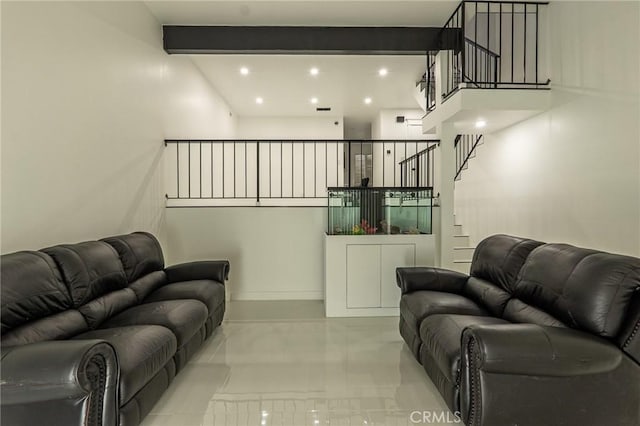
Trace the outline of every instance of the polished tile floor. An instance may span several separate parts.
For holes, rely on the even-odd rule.
[[[223,425],[246,426],[386,425],[390,426],[420,424],[424,412],[449,414],[447,424],[453,416],[422,368],[415,360],[400,337],[396,317],[378,318],[350,318],[324,319],[322,301],[241,302],[229,302],[226,316],[222,325],[178,375],[141,426],[204,426]]]

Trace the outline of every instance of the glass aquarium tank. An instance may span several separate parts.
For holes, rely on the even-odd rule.
[[[328,191],[328,235],[364,235],[397,234],[432,234],[433,188],[406,188],[360,187],[353,188],[339,187],[330,187]]]

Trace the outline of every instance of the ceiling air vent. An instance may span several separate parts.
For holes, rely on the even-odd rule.
[[[403,116],[396,116],[396,123],[404,123],[405,121],[405,117]]]
[[[331,108],[329,107],[318,107],[317,106],[316,111],[321,112],[331,111]]]

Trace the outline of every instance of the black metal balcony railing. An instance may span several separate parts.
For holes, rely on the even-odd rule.
[[[428,113],[434,110],[436,106],[436,87],[435,70],[436,56],[437,52],[427,52],[427,68],[424,79],[425,81],[426,110],[427,114]]]
[[[262,200],[279,200],[278,206],[326,205],[327,187],[358,187],[363,185],[393,187],[407,186],[416,181],[425,182],[423,186],[432,186],[434,171],[433,154],[416,163],[416,170],[408,171],[403,169],[402,162],[420,152],[433,149],[440,141],[430,140],[165,140],[167,163],[167,200],[190,200],[192,206],[200,200],[226,200],[224,204],[206,204],[211,205],[254,205]]]
[[[470,1],[463,1],[454,12],[443,28],[443,37],[451,37],[451,29],[459,29],[458,49],[445,51],[443,59],[443,99],[447,98],[461,87],[472,88],[547,88],[550,81],[546,76],[541,63],[540,47],[541,43],[541,14],[548,2]]]

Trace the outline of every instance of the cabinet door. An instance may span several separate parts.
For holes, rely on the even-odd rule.
[[[399,244],[397,245],[381,245],[381,283],[381,307],[399,307],[400,295],[400,290],[396,283],[396,274],[395,272],[397,267],[415,266],[415,244]]]
[[[380,307],[380,245],[347,245],[347,308],[369,308]]]

